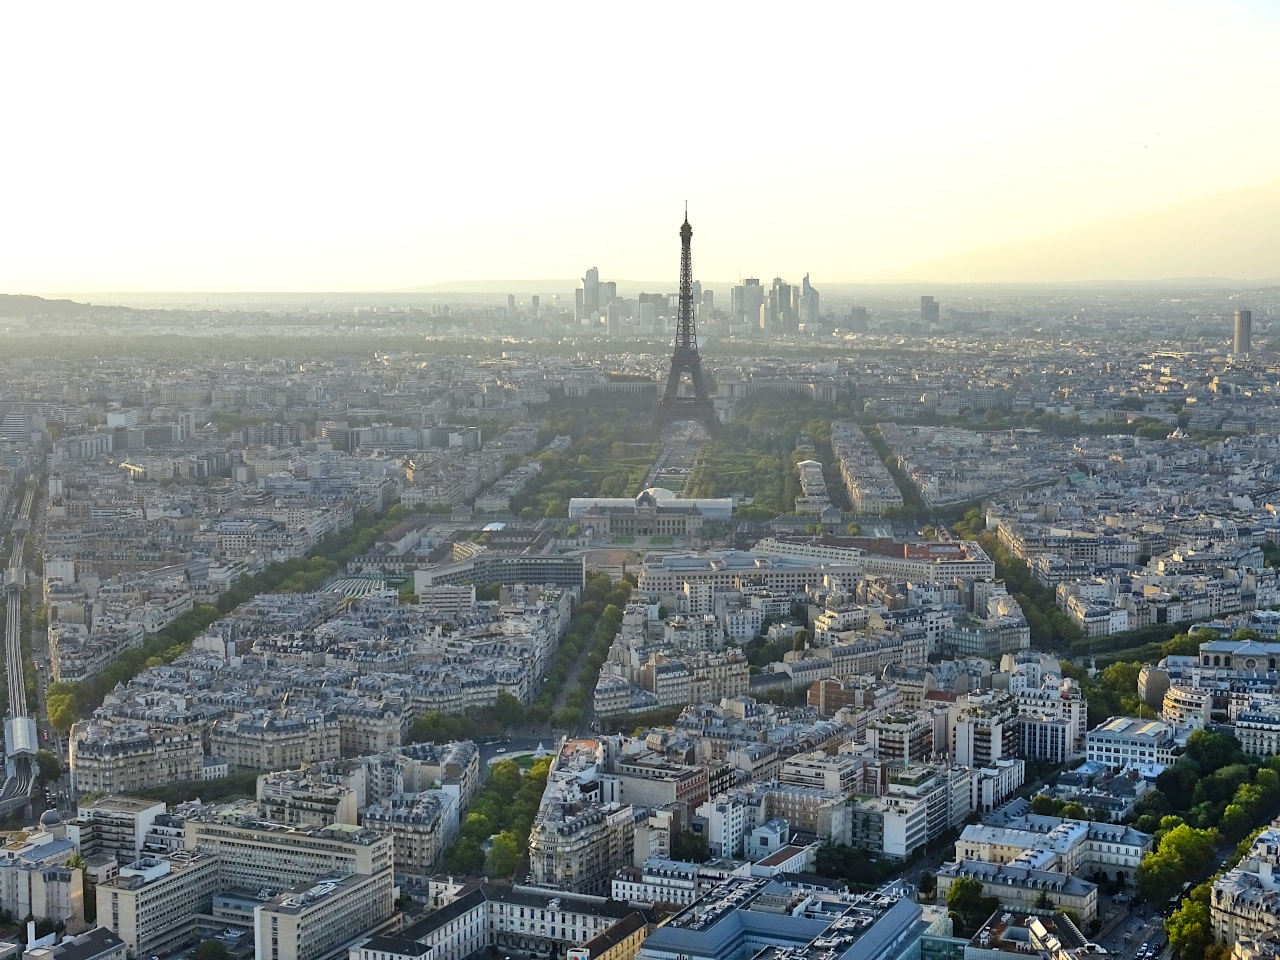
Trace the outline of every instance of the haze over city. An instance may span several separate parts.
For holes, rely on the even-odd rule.
[[[903,281],[962,282],[1274,277],[1280,202],[1280,137],[1274,52],[1280,42],[1280,16],[1274,3],[1095,2],[1062,9],[1031,4],[653,5],[637,10],[586,4],[476,6],[385,4],[358,13],[341,4],[220,4],[216,11],[161,4],[81,5],[72,16],[39,4],[6,11],[6,34],[19,38],[1,63],[10,141],[0,160],[8,195],[0,260],[0,289],[10,292],[205,290],[399,290],[449,282],[574,277],[586,262],[635,281],[673,276],[669,223],[687,198],[699,227],[699,276],[726,282],[763,272],[810,273],[826,282]]]
[[[5,101],[0,218],[0,960],[1280,960],[1280,266],[1279,5],[1139,1],[1106,3],[722,4],[30,4],[1,12]]]

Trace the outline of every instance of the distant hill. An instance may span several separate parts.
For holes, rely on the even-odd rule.
[[[30,295],[0,294],[0,316],[19,317],[39,315],[51,313],[90,312],[95,308],[90,304],[77,302],[67,299],[51,299]]]

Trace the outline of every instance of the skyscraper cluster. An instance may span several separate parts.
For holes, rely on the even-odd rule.
[[[779,334],[797,332],[802,329],[812,333],[818,324],[820,298],[818,292],[811,284],[807,273],[799,287],[776,276],[767,291],[757,278],[748,278],[733,288],[731,302],[732,323],[735,330],[745,333]]]
[[[596,320],[607,312],[607,308],[617,297],[616,282],[610,281],[600,282],[599,271],[595,266],[587,270],[575,294],[575,317],[579,322]]]

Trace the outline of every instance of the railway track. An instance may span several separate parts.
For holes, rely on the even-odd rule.
[[[13,525],[13,545],[4,580],[6,606],[5,655],[8,692],[9,721],[6,725],[6,752],[12,772],[0,789],[0,815],[7,815],[23,808],[29,803],[34,784],[36,768],[34,760],[35,743],[11,742],[24,736],[32,726],[28,717],[21,631],[21,605],[26,576],[24,554],[31,521],[31,510],[36,489],[33,483],[27,486],[21,506]]]

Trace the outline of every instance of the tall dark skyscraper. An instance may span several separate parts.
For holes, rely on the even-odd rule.
[[[922,324],[926,331],[938,327],[940,320],[940,306],[933,296],[920,296],[920,316]]]
[[[713,434],[718,430],[719,424],[706,384],[702,369],[695,328],[691,255],[692,228],[688,221],[687,214],[680,230],[682,245],[679,290],[678,324],[668,381],[659,405],[658,418],[659,428],[678,421],[692,421],[700,423]],[[690,382],[692,395],[680,396],[680,386],[686,374]]]
[[[1236,309],[1234,319],[1233,342],[1233,353],[1238,355],[1249,354],[1251,347],[1251,309]]]

